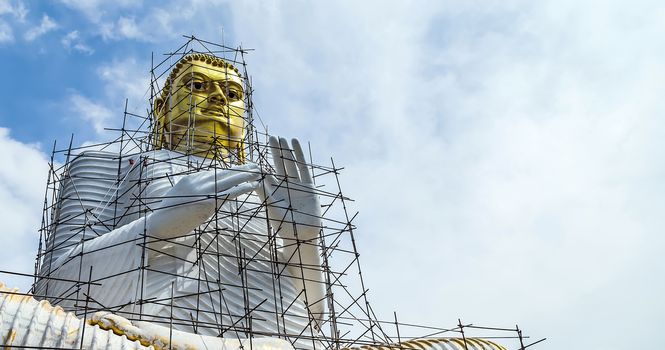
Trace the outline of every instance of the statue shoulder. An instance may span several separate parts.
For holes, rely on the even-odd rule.
[[[159,150],[140,153],[126,154],[120,154],[117,152],[90,150],[86,150],[74,155],[72,155],[66,166],[70,173],[78,173],[82,171],[86,173],[93,173],[100,175],[104,178],[111,175],[114,179],[119,176],[122,177],[130,171],[142,164],[149,164],[165,162],[176,157],[173,153],[167,150]]]
[[[111,174],[117,174],[120,163],[121,157],[116,152],[98,151],[87,150],[72,156],[67,165],[69,172],[76,172],[80,170],[85,170]]]

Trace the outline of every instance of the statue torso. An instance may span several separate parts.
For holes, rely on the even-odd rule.
[[[84,259],[92,259],[94,267],[93,277],[104,285],[93,287],[90,293],[93,298],[107,309],[118,311],[131,319],[142,319],[171,325],[176,329],[200,334],[226,337],[271,336],[290,334],[299,339],[297,347],[313,347],[301,334],[311,334],[306,308],[280,255],[277,239],[269,233],[267,221],[257,196],[253,194],[224,203],[210,221],[185,236],[167,241],[157,241],[144,235],[124,236],[113,244],[113,248],[87,253]],[[104,225],[96,226],[119,228],[131,224],[154,208],[164,194],[187,173],[211,167],[210,161],[181,155],[172,151],[160,150],[121,159],[108,160],[109,166],[90,166],[83,153],[77,161],[86,170],[70,169],[70,173],[81,174],[75,187],[93,189],[89,192],[77,191],[77,200],[86,202],[99,213],[104,214]],[[53,273],[73,277],[80,260],[73,259]],[[65,289],[74,290],[63,282],[49,281],[51,292],[63,293]],[[78,243],[82,236],[69,234],[70,243],[60,237],[61,245],[69,246]],[[95,186],[110,177],[117,177],[116,187]],[[51,299],[65,307],[74,305],[70,301]],[[99,202],[97,198],[108,198],[107,203]],[[87,235],[105,235],[109,231]],[[92,156],[101,159],[96,151]],[[112,207],[113,217],[109,218]]]

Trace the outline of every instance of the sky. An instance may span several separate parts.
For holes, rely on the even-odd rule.
[[[378,317],[390,320],[396,310],[400,321],[446,327],[463,322],[512,328],[517,323],[532,339],[549,338],[534,349],[616,349],[651,348],[656,337],[665,333],[665,265],[662,261],[665,249],[665,163],[662,151],[665,144],[665,2],[644,0],[626,1],[324,1],[87,1],[65,0],[48,2],[0,0],[0,93],[4,105],[0,110],[0,212],[2,252],[0,269],[32,273],[49,157],[54,140],[65,146],[73,132],[75,145],[110,138],[104,127],[119,127],[126,100],[130,112],[144,112],[151,54],[159,55],[181,46],[184,34],[254,49],[247,57],[257,109],[271,133],[311,142],[315,158],[324,161],[332,157],[345,169],[340,177],[345,194],[354,199],[353,210],[360,211],[356,232],[365,282]],[[25,289],[31,281],[1,274],[0,280]]]

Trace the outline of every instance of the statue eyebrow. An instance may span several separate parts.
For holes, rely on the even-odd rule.
[[[231,78],[235,75],[229,74],[225,74],[226,79],[220,79],[216,80],[212,79],[207,75],[205,73],[199,72],[192,72],[187,74],[182,77],[181,81],[185,81],[188,82],[195,78],[199,78],[210,81],[230,83],[237,86],[238,88],[243,89],[241,84]]]
[[[231,80],[226,80],[222,81],[224,82],[228,85],[232,85],[232,87],[245,91],[244,90],[242,86],[242,85],[235,81]]]
[[[203,78],[207,80],[211,80],[208,76],[202,73],[198,72],[191,72],[184,75],[183,74],[182,80],[186,80],[188,81],[194,78]]]
[[[213,80],[208,76],[203,73],[197,72],[192,72],[182,77],[181,81],[180,86],[189,86],[195,78],[201,79],[207,81],[218,83],[223,83],[226,89],[234,88],[238,90],[244,94],[244,89],[242,85],[236,81],[229,79],[223,80]],[[226,76],[230,76],[230,74]]]

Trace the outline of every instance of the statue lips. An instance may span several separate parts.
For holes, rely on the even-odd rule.
[[[200,109],[202,117],[203,116],[225,124],[228,124],[230,118],[228,114],[228,110],[220,107],[210,107],[208,108],[202,108]]]

